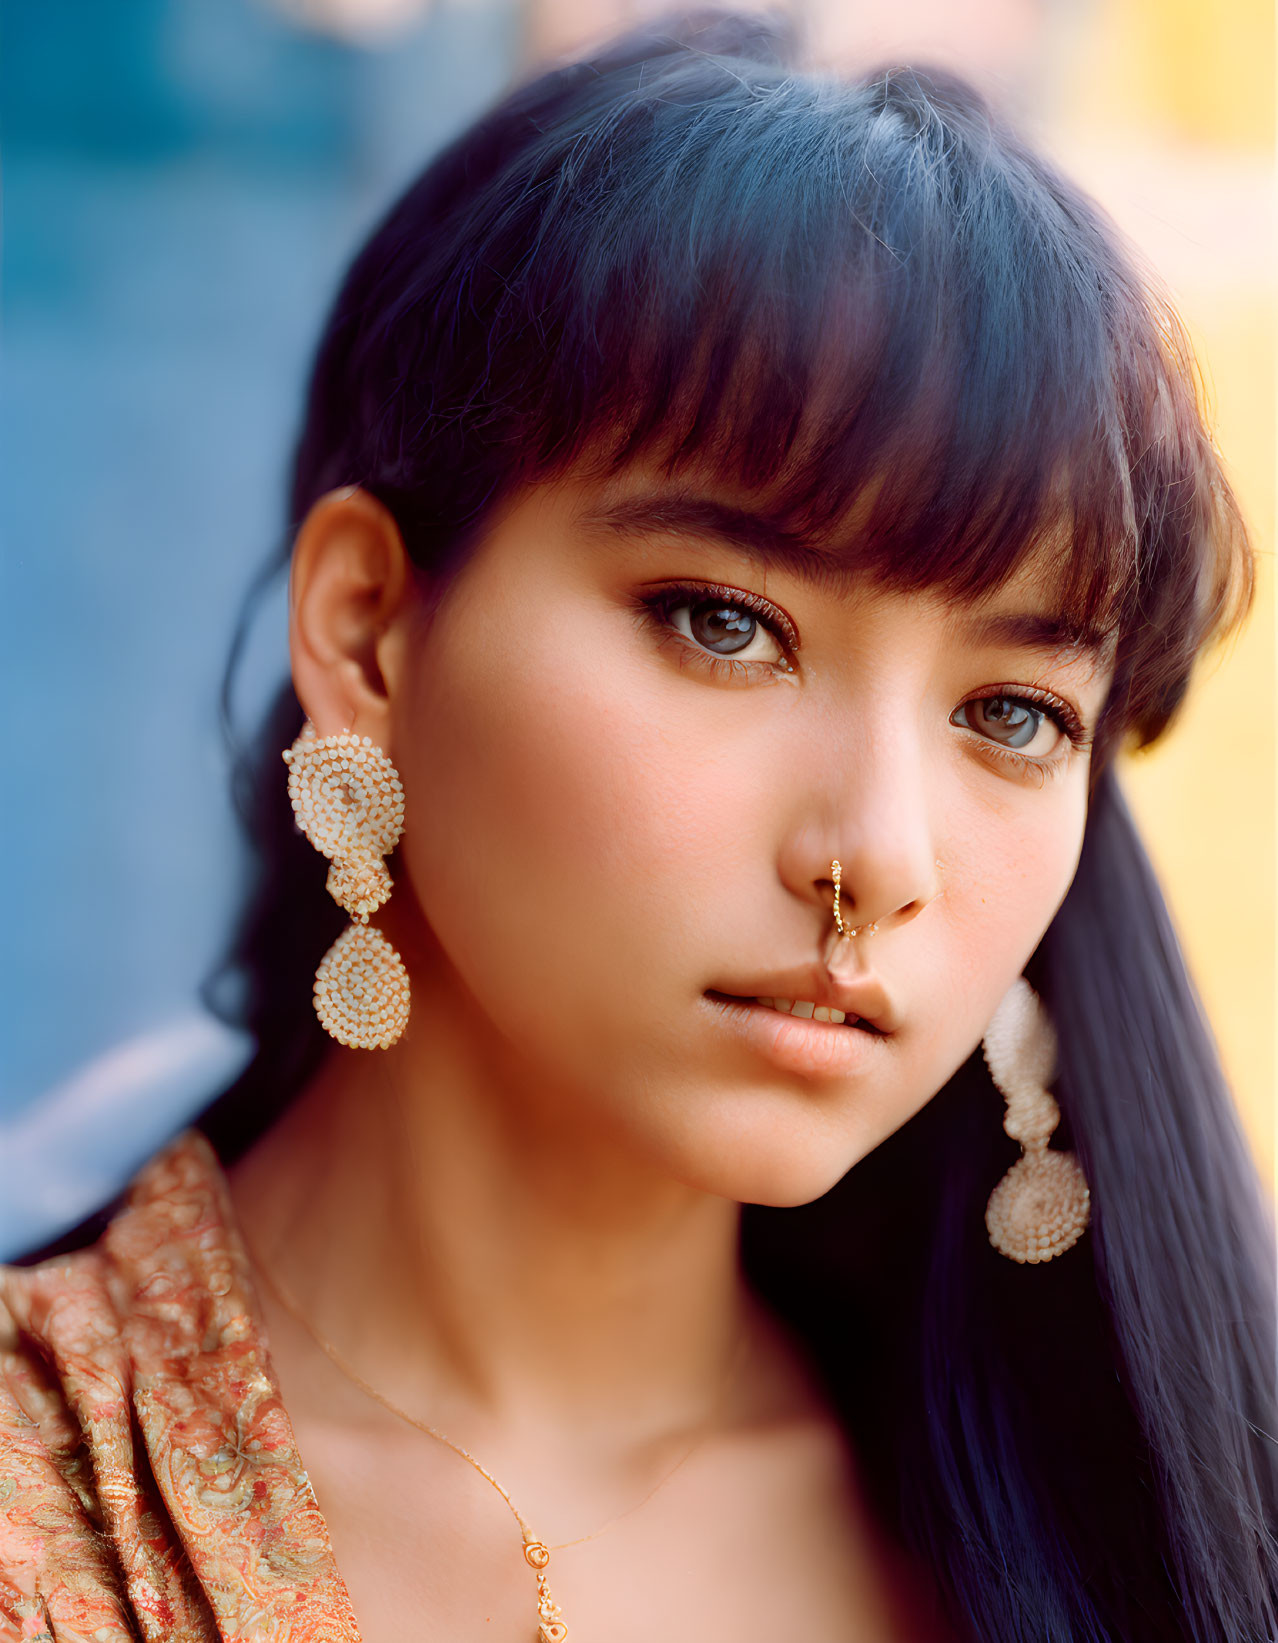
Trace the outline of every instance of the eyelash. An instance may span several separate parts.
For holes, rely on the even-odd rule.
[[[773,679],[794,675],[792,657],[799,647],[798,635],[789,619],[774,604],[758,595],[719,584],[690,582],[667,584],[643,594],[638,601],[641,620],[655,630],[661,642],[671,648],[681,665],[701,666],[712,677],[735,684],[760,676]],[[672,626],[671,613],[680,606],[718,599],[756,614],[784,651],[782,662],[739,661],[704,650]],[[1007,684],[987,688],[963,701],[960,706],[998,698],[1025,704],[1042,711],[1057,725],[1067,740],[1055,754],[1044,757],[1029,756],[998,744],[972,730],[983,753],[1039,780],[1040,786],[1066,766],[1070,752],[1089,747],[1093,736],[1069,703],[1037,687]]]

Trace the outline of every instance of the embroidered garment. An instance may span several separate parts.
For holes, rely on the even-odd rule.
[[[206,1137],[188,1128],[135,1175],[123,1207],[93,1246],[25,1268],[0,1266],[0,1643],[359,1643],[359,1630],[273,1372],[248,1265],[220,1164]]]

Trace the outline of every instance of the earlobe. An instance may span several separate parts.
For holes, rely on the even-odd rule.
[[[389,728],[389,698],[393,684],[384,667],[388,633],[404,618],[412,580],[402,537],[392,513],[371,494],[355,486],[328,493],[314,504],[298,532],[294,547],[290,579],[290,649],[295,690],[305,711],[321,737],[349,729],[385,746]]]

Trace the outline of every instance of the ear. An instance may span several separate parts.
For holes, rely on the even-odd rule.
[[[350,487],[329,493],[314,504],[299,531],[294,545],[290,581],[290,648],[294,683],[298,698],[320,737],[349,729],[387,748],[390,723],[389,700],[399,673],[413,589],[412,571],[398,526],[387,508],[368,492]]]

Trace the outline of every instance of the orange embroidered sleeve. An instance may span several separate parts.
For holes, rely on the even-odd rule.
[[[271,1637],[296,1643],[359,1643],[358,1627],[275,1380],[221,1170],[205,1137],[187,1130],[138,1172],[126,1206],[94,1247],[28,1269],[0,1267],[0,1643],[48,1639],[55,1643],[255,1643]]]

